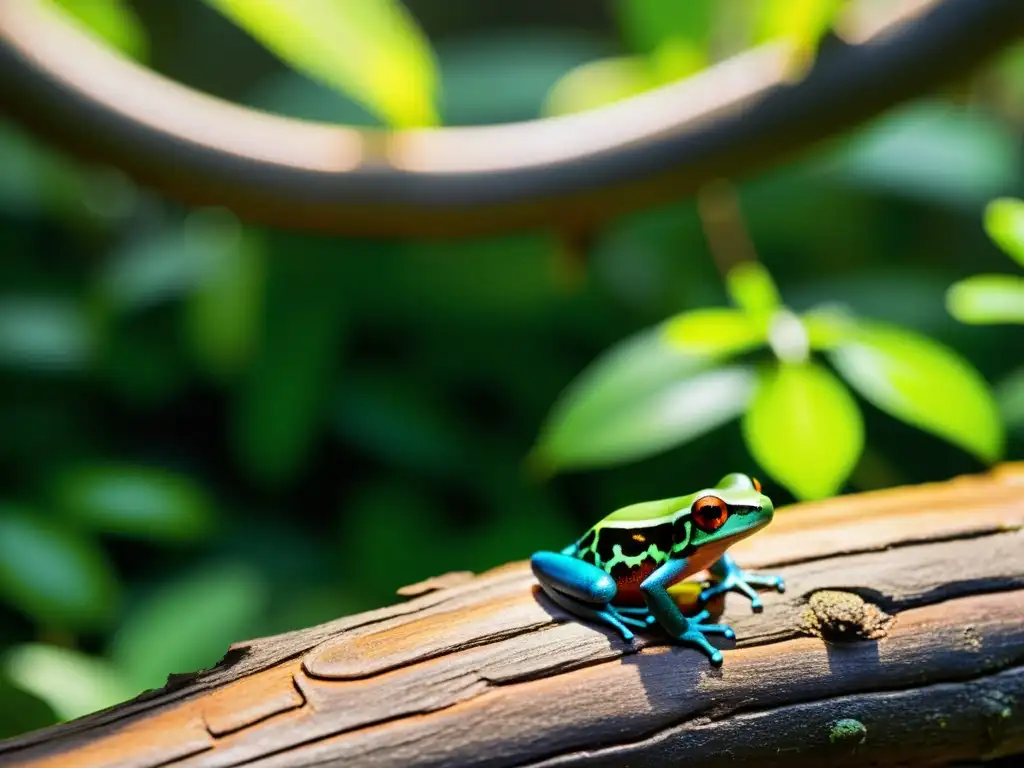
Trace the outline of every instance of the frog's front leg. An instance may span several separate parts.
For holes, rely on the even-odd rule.
[[[614,580],[603,570],[587,562],[571,556],[564,551],[560,553],[541,551],[531,556],[531,567],[546,595],[559,606],[582,618],[604,622],[616,628],[627,642],[635,636],[625,625],[629,624],[641,628],[648,626],[649,621],[624,616],[611,605],[617,590]]]
[[[715,666],[721,665],[723,658],[721,652],[709,643],[706,634],[720,634],[730,640],[736,636],[730,626],[715,624],[701,624],[709,615],[709,611],[703,611],[695,616],[688,618],[683,614],[667,590],[684,576],[687,565],[686,559],[670,559],[648,576],[640,585],[651,613],[662,627],[672,636],[681,642],[693,645],[705,652]]]
[[[746,595],[751,601],[751,607],[754,612],[759,612],[763,609],[763,605],[757,593],[752,587],[757,586],[773,587],[780,593],[785,592],[785,585],[782,577],[773,575],[768,576],[749,573],[740,568],[730,554],[726,553],[708,569],[718,582],[702,592],[699,599],[703,604],[717,595],[730,591],[735,591]]]

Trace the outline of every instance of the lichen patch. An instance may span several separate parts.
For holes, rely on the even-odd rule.
[[[802,617],[799,628],[802,632],[832,642],[848,642],[860,640],[877,640],[886,636],[895,619],[876,605],[851,592],[835,590],[820,590],[810,596],[807,607]]]
[[[854,747],[862,745],[866,741],[867,735],[867,727],[857,719],[844,718],[833,721],[829,724],[829,742],[834,745],[842,745]]]

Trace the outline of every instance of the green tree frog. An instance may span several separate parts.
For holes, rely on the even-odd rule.
[[[685,496],[633,504],[612,512],[561,552],[538,551],[531,557],[531,567],[547,597],[576,616],[612,625],[629,642],[634,635],[627,625],[644,628],[656,623],[678,641],[702,649],[716,667],[722,663],[722,653],[708,642],[707,634],[736,637],[728,625],[702,623],[711,615],[707,609],[687,618],[668,589],[689,576],[707,569],[715,582],[699,595],[700,604],[730,590],[747,596],[755,613],[763,608],[754,586],[772,587],[781,592],[785,591],[782,577],[757,575],[742,571],[726,551],[728,547],[767,525],[773,519],[774,507],[756,479],[741,473],[730,473],[716,485]]]

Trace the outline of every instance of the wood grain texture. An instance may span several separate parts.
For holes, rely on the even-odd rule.
[[[575,620],[545,599],[523,562],[475,576],[438,577],[407,591],[412,600],[300,631],[234,645],[215,669],[175,676],[166,688],[73,722],[0,742],[0,766],[120,767],[449,766],[705,765],[936,764],[1024,753],[1024,465],[1007,465],[987,474],[782,508],[769,528],[733,549],[747,568],[779,570],[787,579],[786,593],[764,592],[765,611],[754,615],[743,598],[729,596],[723,616],[737,631],[736,643],[722,642],[725,664],[716,670],[697,651],[670,645],[655,631],[627,644],[611,631]]]

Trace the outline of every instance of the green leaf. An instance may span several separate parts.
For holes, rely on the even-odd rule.
[[[715,4],[710,0],[630,0],[616,0],[613,7],[623,37],[632,50],[643,53],[652,53],[667,42],[686,41],[703,52],[710,37]]]
[[[10,507],[0,507],[0,596],[44,626],[89,631],[107,626],[115,616],[120,596],[118,582],[111,566],[101,549],[92,541],[54,521],[26,511]]]
[[[128,700],[136,693],[114,666],[104,659],[88,655],[71,649],[42,644],[24,644],[10,649],[3,655],[3,668],[8,678],[19,687],[47,703],[61,720],[71,720]]]
[[[854,316],[844,309],[839,309],[828,307],[818,307],[803,314],[800,318],[807,333],[811,349],[822,351],[832,348],[856,334],[857,328]]]
[[[269,274],[259,346],[235,393],[230,416],[230,436],[235,454],[251,475],[271,484],[287,483],[302,466],[315,440],[325,426],[324,419],[336,372],[343,321],[338,279],[344,259],[339,253],[283,254],[268,262]]]
[[[55,505],[69,521],[102,533],[123,535],[160,541],[190,542],[205,539],[215,527],[215,513],[209,498],[195,483],[183,476],[157,469],[133,466],[99,465],[74,468],[60,475],[55,482],[53,492]]]
[[[725,278],[726,288],[733,302],[752,317],[761,320],[766,319],[780,307],[781,301],[777,288],[768,270],[759,262],[748,261],[741,263],[730,269]]]
[[[977,275],[962,280],[951,286],[946,296],[947,311],[961,322],[975,324],[1024,323],[1024,277],[1008,275]]]
[[[861,130],[837,153],[838,169],[829,169],[834,177],[845,178],[857,184],[929,203],[974,211],[1016,184],[1020,153],[1017,134],[997,120],[978,111],[955,107],[947,103],[918,101],[875,120]]]
[[[115,253],[103,267],[99,277],[100,294],[118,311],[142,310],[182,297],[200,283],[206,266],[215,256],[216,244],[188,234],[182,226],[172,226],[132,241]]]
[[[755,37],[757,42],[782,38],[791,41],[795,48],[797,59],[802,63],[807,63],[814,55],[821,39],[829,30],[835,21],[844,4],[843,0],[766,0],[761,4]]]
[[[94,213],[97,208],[96,188],[90,189],[90,179],[109,178],[117,172],[92,170],[49,148],[21,126],[0,118],[0,191],[0,209],[21,219],[31,219],[48,215],[69,226],[80,226],[83,213]],[[125,199],[115,192],[105,195],[99,209],[110,203],[109,198]]]
[[[992,201],[987,205],[984,216],[984,227],[990,238],[1003,250],[1022,266],[1024,266],[1024,200],[1003,197]]]
[[[0,299],[0,366],[48,372],[75,370],[86,366],[92,359],[96,346],[96,333],[83,311],[72,303],[60,299],[17,296]]]
[[[134,688],[133,692],[163,686],[169,673],[184,673],[212,667],[227,651],[231,643],[246,640],[267,605],[267,590],[258,573],[245,566],[221,562],[162,586],[129,613],[114,637],[109,655],[124,672]]]
[[[967,361],[954,351],[928,338],[904,329],[872,321],[858,323],[858,330],[850,340],[839,344],[827,354],[844,378],[870,402],[897,419],[956,444],[986,462],[996,461],[1003,452],[1004,432],[994,400],[984,379]]]
[[[698,44],[679,38],[669,38],[660,44],[649,57],[649,65],[659,85],[673,82],[687,77],[704,69],[708,63],[705,51],[706,46],[703,40]]]
[[[764,374],[743,421],[744,439],[754,459],[773,478],[800,499],[817,499],[835,494],[849,476],[860,457],[864,441],[862,418],[853,397],[838,379],[822,366],[813,363],[779,365]]]
[[[242,229],[236,220],[232,217],[224,222],[206,222],[201,226],[219,230],[207,236],[220,244],[211,250],[210,259],[201,278],[186,300],[184,320],[186,336],[190,343],[194,356],[214,379],[226,379],[236,374],[249,360],[256,345],[262,306],[266,265],[262,242],[254,233]]]
[[[995,394],[1002,417],[1008,429],[1024,435],[1024,365],[1014,371],[998,383]]]
[[[124,0],[49,0],[49,2],[65,13],[71,20],[97,36],[122,53],[134,59],[144,61],[148,55],[148,39],[146,31],[131,6]]]
[[[48,158],[44,151],[26,131],[3,118],[0,122],[0,166],[4,170],[0,177],[0,209],[6,214],[12,214],[20,218],[29,218],[43,213],[46,208],[46,183],[44,176]]]
[[[710,359],[722,359],[751,350],[765,343],[767,334],[765,329],[741,311],[727,308],[707,308],[684,312],[664,322],[664,335],[667,343],[677,352],[696,357],[706,357]]]
[[[220,12],[293,68],[352,97],[395,127],[435,125],[438,121],[435,105],[438,78],[434,56],[428,41],[412,17],[398,0],[360,0],[356,2],[338,2],[334,0],[205,0],[209,5]]]
[[[542,112],[547,115],[561,115],[585,111],[628,98],[695,73],[708,66],[706,34],[710,20],[710,3],[706,0],[689,0],[684,6],[669,0],[627,0],[618,4],[627,37],[636,38],[632,41],[639,54],[599,58],[578,65],[563,75],[549,90]],[[661,16],[655,22],[652,13]]]
[[[546,96],[557,81],[574,67],[608,55],[609,47],[602,35],[595,37],[582,28],[569,26],[547,26],[496,27],[471,35],[461,35],[438,39],[437,48],[443,86],[442,111],[444,123],[454,125],[473,125],[533,120],[541,113]],[[474,240],[476,245],[483,245],[492,239]]]
[[[743,411],[754,389],[755,377],[749,369],[737,366],[702,372],[692,377],[630,382],[637,385],[632,398],[623,398],[616,405],[587,411],[587,417],[572,419],[573,400],[563,403],[563,418],[548,426],[531,460],[540,469],[605,466],[644,458],[692,440],[738,417]]]
[[[547,116],[563,115],[586,111],[630,97],[651,89],[660,84],[648,58],[637,56],[622,56],[595,60],[575,67],[558,80],[548,93],[542,112]]]
[[[638,333],[612,346],[589,365],[567,386],[553,406],[546,420],[532,458],[540,464],[549,464],[551,469],[560,468],[566,460],[570,462],[578,447],[585,444],[593,432],[602,430],[608,416],[642,401],[652,399],[676,382],[707,368],[706,358],[681,353],[665,342],[663,324]]]
[[[1017,125],[1024,114],[1024,44],[1017,42],[1006,47],[996,56],[990,65],[997,94],[996,98],[999,104],[998,113]]]

